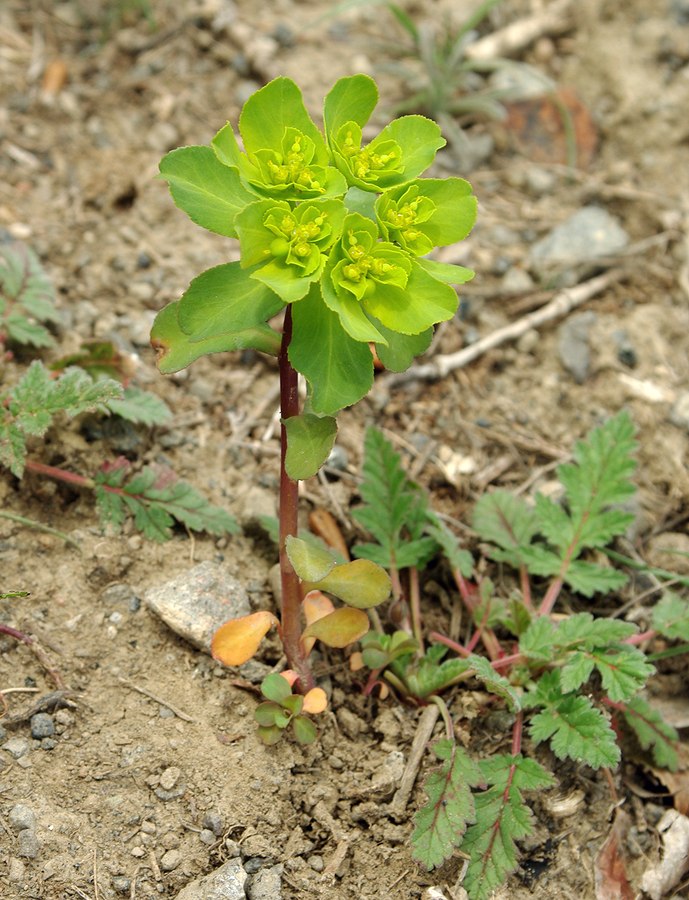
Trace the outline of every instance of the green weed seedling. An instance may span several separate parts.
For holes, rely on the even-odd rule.
[[[523,795],[554,786],[555,776],[522,749],[525,732],[534,746],[546,742],[556,758],[600,769],[615,769],[621,760],[620,735],[629,733],[660,767],[677,768],[677,735],[643,695],[656,660],[689,651],[689,602],[668,591],[647,614],[647,630],[614,617],[595,617],[588,611],[553,613],[566,589],[570,604],[580,605],[597,594],[613,596],[627,581],[624,572],[597,558],[627,529],[633,517],[623,506],[634,493],[634,429],[628,414],[622,412],[576,445],[572,462],[557,468],[565,499],[560,503],[538,493],[533,504],[500,489],[479,499],[472,523],[490,558],[517,570],[519,589],[504,598],[487,577],[473,582],[473,560],[431,510],[421,489],[406,477],[398,455],[380,433],[371,429],[366,436],[362,505],[353,514],[376,540],[353,548],[357,555],[376,560],[390,573],[393,585],[392,633],[381,630],[365,635],[355,664],[369,667],[368,691],[384,684],[414,702],[436,702],[445,718],[446,736],[433,747],[441,766],[426,781],[427,801],[416,815],[412,856],[430,869],[440,865],[458,848],[469,862],[463,884],[471,900],[487,899],[518,866],[518,842],[532,833],[533,817]],[[441,692],[470,678],[504,707],[512,722],[511,751],[475,761],[457,742]],[[419,571],[438,553],[447,558],[470,625],[462,643],[432,631],[425,647],[421,620]],[[648,648],[661,641],[672,645],[651,653]]]
[[[0,463],[19,479],[28,471],[93,491],[103,525],[121,526],[128,514],[147,538],[162,540],[169,538],[174,521],[196,530],[220,534],[238,531],[234,519],[222,509],[212,506],[197,490],[164,468],[150,466],[133,473],[131,464],[124,457],[104,464],[92,478],[29,458],[29,445],[44,437],[64,417],[70,418],[90,413],[105,416],[118,416],[138,425],[152,426],[169,420],[172,414],[161,399],[130,384],[126,359],[108,342],[85,342],[79,352],[54,362],[50,367],[35,359],[15,384],[0,387]],[[0,246],[0,375],[6,380],[15,347],[51,348],[56,344],[48,326],[59,322],[52,286],[33,250],[20,244]],[[51,529],[3,510],[2,515],[30,526]]]
[[[308,693],[315,685],[308,655],[315,639],[331,647],[346,647],[369,631],[369,613],[389,596],[390,582],[383,568],[366,559],[342,564],[328,551],[306,543],[297,536],[298,482],[317,473],[336,440],[336,413],[363,398],[374,384],[371,345],[386,368],[401,372],[430,345],[434,324],[451,319],[459,302],[454,286],[471,278],[472,271],[428,259],[431,250],[466,238],[476,216],[476,201],[467,182],[459,178],[420,178],[445,142],[436,123],[416,114],[391,121],[369,144],[362,144],[362,133],[378,101],[376,83],[363,74],[340,79],[325,97],[322,132],[309,116],[296,83],[279,77],[252,95],[241,110],[239,128],[243,149],[228,122],[207,146],[182,147],[165,156],[159,167],[176,203],[197,225],[240,242],[240,259],[214,267],[196,277],[180,300],[160,311],[151,335],[163,373],[177,371],[207,353],[250,348],[278,357],[282,421],[279,541],[282,595],[280,620],[265,611],[227,623],[214,635],[213,654],[228,665],[238,665],[252,657],[268,630],[277,626],[297,691]],[[301,410],[297,386],[300,373],[307,383],[307,401]],[[345,603],[335,609],[329,594]],[[273,322],[281,314],[281,331]]]

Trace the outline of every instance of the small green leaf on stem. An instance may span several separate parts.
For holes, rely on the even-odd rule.
[[[321,417],[310,414],[304,414],[284,420],[284,425],[287,432],[287,450],[285,464],[288,475],[293,480],[298,481],[314,476],[325,462],[332,449],[337,433],[337,424],[335,418],[330,416]]]
[[[315,584],[319,582],[329,574],[336,565],[336,560],[333,554],[323,545],[289,535],[285,544],[288,557],[296,573],[303,581]]]
[[[359,609],[367,609],[377,606],[390,597],[391,587],[391,580],[385,569],[364,558],[336,566],[323,578],[317,584],[318,588],[328,592],[342,600],[349,606]]]
[[[360,639],[369,629],[369,619],[364,611],[348,607],[342,607],[314,622],[303,631],[303,638],[314,637],[332,648],[343,648]]]

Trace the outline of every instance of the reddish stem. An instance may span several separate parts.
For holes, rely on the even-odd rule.
[[[54,479],[81,487],[93,488],[94,484],[93,480],[84,476],[36,461],[30,460],[26,460],[25,465],[25,469],[39,474],[45,475]]]
[[[0,624],[0,634],[6,634],[11,637],[15,638],[15,639],[28,645],[32,645],[34,642],[33,638],[14,628],[1,622]]]
[[[298,536],[298,483],[288,476],[285,466],[287,447],[287,435],[284,421],[299,414],[298,374],[289,361],[288,350],[292,335],[292,325],[291,306],[286,308],[279,362],[281,411],[281,458],[279,514],[279,552],[282,596],[281,601],[281,636],[289,667],[297,673],[299,690],[306,692],[316,685],[306,657],[301,639],[301,613],[302,593],[300,581],[289,560],[286,550],[286,541],[289,536]]]

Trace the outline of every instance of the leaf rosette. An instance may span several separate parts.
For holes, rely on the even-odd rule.
[[[477,201],[468,182],[460,178],[431,179],[423,178],[403,186],[385,191],[376,201],[375,210],[381,235],[385,240],[394,242],[414,256],[425,256],[437,246],[446,246],[466,238],[476,219]]]
[[[452,288],[433,277],[404,250],[389,241],[380,241],[376,224],[358,213],[352,213],[345,218],[342,237],[331,252],[322,281],[323,299],[327,306],[339,316],[342,327],[354,340],[387,344],[388,340],[379,326],[404,335],[418,335],[437,323],[451,318],[457,309],[458,297]]]
[[[286,304],[302,299],[308,292],[312,282],[320,277],[327,258],[326,253],[341,233],[347,209],[340,200],[327,200],[313,203],[305,202],[295,207],[284,201],[264,200],[249,205],[237,216],[236,225],[240,242],[242,267],[259,266],[250,276],[272,289]]]

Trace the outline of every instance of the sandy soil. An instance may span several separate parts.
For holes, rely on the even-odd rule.
[[[237,252],[226,240],[200,231],[175,209],[156,171],[160,156],[177,145],[207,142],[256,86],[281,73],[297,79],[315,116],[326,89],[341,75],[366,70],[380,79],[383,120],[406,93],[392,69],[392,18],[382,9],[355,10],[325,19],[327,2],[152,1],[150,24],[133,3],[8,2],[0,11],[0,239],[23,240],[37,252],[55,285],[65,323],[56,331],[61,355],[91,336],[110,339],[138,360],[136,382],[166,400],[175,416],[165,428],[136,430],[127,454],[136,464],[163,460],[248,526],[241,536],[218,539],[178,532],[164,545],[145,542],[130,525],[119,535],[102,533],[91,495],[31,476],[0,478],[2,509],[66,531],[80,549],[0,517],[1,589],[31,591],[30,598],[0,603],[1,620],[37,636],[70,692],[68,705],[52,713],[57,729],[50,749],[31,738],[27,714],[56,687],[44,662],[11,638],[0,638],[0,689],[35,688],[35,693],[7,693],[6,739],[24,738],[29,750],[18,758],[0,749],[0,894],[40,900],[175,897],[183,887],[239,852],[248,873],[280,865],[282,898],[420,898],[431,884],[455,898],[461,858],[429,876],[411,860],[408,841],[415,797],[405,817],[391,819],[386,808],[416,729],[419,711],[364,698],[340,656],[323,659],[322,675],[335,701],[318,744],[305,749],[289,743],[266,749],[256,738],[252,718],[255,696],[233,683],[236,676],[175,635],[141,602],[148,590],[208,559],[245,584],[254,607],[271,606],[268,576],[276,551],[251,523],[256,511],[273,510],[276,479],[275,369],[263,360],[226,355],[199,361],[190,372],[164,379],[156,370],[147,334],[156,311],[182,293],[192,276]],[[363,431],[372,422],[385,429],[443,511],[462,523],[479,493],[493,486],[545,485],[576,439],[620,407],[628,407],[639,429],[639,508],[635,550],[646,555],[665,532],[686,534],[689,511],[689,348],[688,214],[689,14],[685,3],[581,0],[563,31],[545,35],[519,54],[575,97],[583,166],[563,167],[561,127],[547,109],[515,107],[507,122],[470,124],[470,136],[490,136],[495,150],[468,174],[480,199],[479,224],[454,258],[476,269],[461,319],[440,328],[435,351],[449,353],[548,302],[562,282],[534,270],[529,248],[584,205],[602,206],[627,231],[630,248],[614,257],[569,268],[570,283],[613,268],[621,274],[581,308],[595,314],[590,331],[590,366],[579,384],[561,362],[559,321],[529,332],[437,382],[379,383],[372,396],[341,416],[341,440],[352,477],[359,473]],[[584,792],[584,804],[572,818],[553,819],[543,797],[535,798],[536,831],[523,848],[524,863],[506,889],[512,898],[594,898],[594,860],[609,831],[612,800],[603,777],[546,759],[559,779],[558,793]],[[627,847],[633,879],[659,851],[654,826],[668,798],[633,755],[614,778],[635,817],[635,844]],[[75,421],[34,447],[33,457],[89,474],[121,451],[117,437],[93,441]],[[474,717],[475,699],[458,691],[450,701],[465,738],[478,755],[509,747],[490,715]],[[356,478],[306,485],[304,511],[319,505],[340,514],[347,539],[356,535],[347,511],[356,493]],[[30,807],[36,818],[37,854],[24,855],[7,817],[18,803]],[[492,20],[496,28],[549,5],[535,0],[507,0]],[[679,663],[654,683],[659,698],[687,691]],[[443,4],[424,0],[408,7],[415,19],[442,21]],[[451,147],[439,154],[438,171],[449,175],[465,164]],[[4,379],[12,384],[31,355],[23,351],[5,366]],[[633,582],[619,604],[644,590]],[[419,435],[430,440],[431,452],[419,453]],[[263,661],[278,660],[272,645]],[[334,880],[321,874],[334,863]]]

